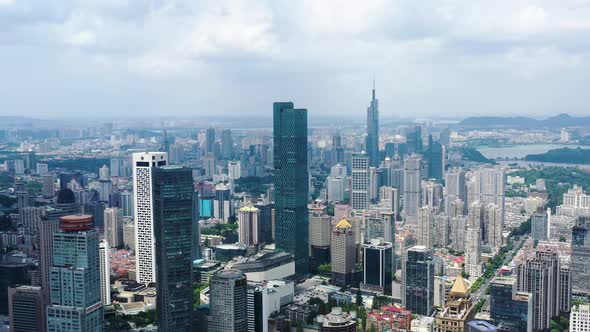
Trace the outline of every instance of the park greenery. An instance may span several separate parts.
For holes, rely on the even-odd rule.
[[[562,203],[563,194],[575,184],[579,185],[583,187],[590,188],[590,172],[571,167],[539,167],[523,170],[521,170],[511,173],[510,176],[517,176],[524,177],[526,185],[534,184],[537,179],[544,179],[548,197],[548,202],[547,206],[553,209],[558,205]]]
[[[109,165],[111,160],[104,158],[76,158],[74,159],[51,159],[46,161],[50,169],[54,169],[59,168],[64,169],[81,171],[90,172],[95,172],[104,165]]]
[[[494,164],[496,162],[492,160],[485,157],[481,152],[474,148],[470,147],[462,147],[457,150],[461,153],[463,159],[469,161],[477,162],[482,163],[490,163]]]
[[[235,192],[247,192],[253,195],[258,196],[266,193],[266,191],[270,186],[272,182],[272,176],[258,177],[251,176],[249,177],[242,177],[239,179],[235,180]]]
[[[544,162],[562,163],[571,164],[590,164],[590,149],[583,149],[579,147],[574,149],[565,147],[560,149],[553,149],[541,154],[530,154],[525,157],[525,160],[529,161]]]
[[[206,228],[202,228],[201,230],[201,234],[204,235],[214,235],[226,237],[230,236],[236,232],[238,227],[237,223],[229,223],[225,224],[219,223],[212,227]]]
[[[200,304],[200,292],[209,286],[207,283],[200,283],[193,287],[193,293],[194,301],[193,306],[194,308],[198,308]]]
[[[133,326],[136,329],[146,327],[150,325],[156,325],[156,310],[147,310],[147,311],[139,313],[135,315],[111,315],[105,317],[105,329],[107,332],[124,331],[131,331]]]

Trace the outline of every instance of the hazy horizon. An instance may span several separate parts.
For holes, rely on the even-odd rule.
[[[334,117],[363,120],[370,98],[374,76],[381,119],[412,118],[459,119],[469,116],[528,116],[542,118],[563,113],[579,116],[589,114],[584,94],[578,92],[590,83],[590,0],[546,1],[499,1],[487,3],[434,1],[429,2],[372,0],[343,4],[335,1],[262,1],[228,0],[134,2],[130,1],[38,1],[0,0],[0,114],[43,119],[84,118],[94,119],[168,117],[188,118],[209,117],[271,116],[272,102],[289,100],[310,111],[310,118]]]

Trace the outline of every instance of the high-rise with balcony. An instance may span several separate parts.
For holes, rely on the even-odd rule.
[[[273,178],[275,193],[275,233],[276,249],[295,254],[296,274],[301,275],[309,273],[308,238],[308,213],[307,206],[309,190],[307,128],[307,109],[295,109],[293,102],[277,102],[273,104],[274,172]]]
[[[152,282],[156,282],[155,259],[154,226],[152,187],[152,173],[154,168],[167,165],[167,154],[164,152],[142,152],[133,154],[133,178],[134,194],[133,199],[134,207],[135,229],[136,265],[136,278],[139,283],[147,284]]]

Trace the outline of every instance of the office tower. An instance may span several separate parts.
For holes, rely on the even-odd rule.
[[[62,190],[67,189],[73,185],[76,186],[82,186],[82,188],[85,184],[84,176],[79,172],[72,173],[68,172],[61,172],[59,175],[60,188],[58,189]]]
[[[434,264],[431,250],[423,246],[414,246],[404,252],[402,266],[402,284],[401,288],[402,306],[416,314],[429,316],[434,308]]]
[[[19,215],[23,214],[21,213],[23,208],[31,206],[30,194],[26,188],[25,182],[21,179],[16,179],[14,183],[14,190],[17,197],[17,207]]]
[[[500,323],[504,326],[509,327],[511,331],[523,331],[532,332],[532,325],[533,295],[529,293],[517,291],[517,281],[515,277],[511,276],[497,276],[490,282],[490,315],[494,322]]]
[[[331,167],[329,176],[336,177],[344,177],[347,175],[347,171],[346,167],[339,163]]]
[[[415,153],[418,154],[422,153],[423,149],[422,134],[421,126],[415,126],[414,128],[410,129],[406,132],[406,136],[407,154],[411,154]]]
[[[155,256],[157,303],[157,312],[158,330],[163,331],[182,331],[190,329],[193,304],[193,277],[192,273],[193,247],[197,245],[196,239],[194,235],[195,211],[192,169],[187,167],[177,166],[162,166],[152,169],[153,215],[156,257]]]
[[[44,208],[30,207],[23,208],[19,217],[21,225],[30,232],[35,233],[37,232],[37,228],[38,224],[41,220],[43,209]]]
[[[233,214],[233,206],[231,198],[231,188],[229,184],[220,183],[215,186],[215,198],[213,202],[214,210],[213,216],[218,219],[224,223],[228,223],[230,218]]]
[[[566,264],[560,264],[559,277],[559,291],[558,304],[560,313],[570,312],[569,311],[571,307],[572,295],[572,275],[570,266]]]
[[[443,213],[434,216],[434,234],[435,232],[433,243],[434,246],[445,248],[449,245],[449,218]]]
[[[123,246],[124,242],[123,237],[123,217],[120,209],[116,208],[106,208],[104,211],[105,237],[109,245],[115,247],[119,247]]]
[[[435,315],[436,332],[468,332],[467,322],[471,320],[475,315],[474,308],[471,297],[469,285],[465,281],[459,273],[448,295],[447,300],[442,310]]]
[[[437,180],[442,182],[444,169],[445,168],[444,161],[444,148],[442,144],[438,142],[433,141],[432,136],[433,135],[429,135],[429,147],[427,153],[426,153],[428,165],[428,178]]]
[[[233,143],[232,134],[230,129],[223,129],[222,132],[222,144],[221,148],[222,152],[222,157],[227,160],[231,158],[233,153]]]
[[[338,203],[344,200],[345,183],[343,178],[338,176],[329,176],[326,180],[327,196],[327,200],[329,201]]]
[[[16,176],[21,176],[25,175],[25,164],[23,160],[21,159],[16,159],[18,160],[14,160],[14,171]]]
[[[468,222],[468,218],[465,216],[458,216],[449,219],[449,223],[451,228],[451,235],[452,247],[454,250],[463,251],[465,250],[465,236]]]
[[[491,203],[485,206],[484,205],[483,228],[483,234],[485,237],[483,242],[486,243],[496,251],[499,250],[502,245],[503,217],[503,213],[500,207],[495,204]]]
[[[8,288],[9,317],[10,325],[10,331],[15,332],[31,332],[33,331],[42,332],[46,331],[45,309],[43,299],[41,288],[33,286],[18,286]]]
[[[432,249],[434,244],[434,236],[435,228],[434,221],[435,213],[432,207],[428,206],[424,206],[418,210],[418,223],[417,244],[423,246],[429,249]]]
[[[482,203],[476,202],[471,205],[469,211],[467,229],[465,236],[465,271],[472,278],[476,278],[482,275],[481,252],[481,226],[484,213]]]
[[[260,225],[260,210],[251,204],[247,204],[238,210],[238,242],[247,246],[252,246],[260,244],[262,242],[260,238]]]
[[[41,284],[45,302],[49,304],[50,274],[50,269],[53,264],[54,250],[53,242],[54,238],[53,234],[59,229],[59,218],[67,215],[79,213],[79,209],[74,197],[74,193],[67,188],[58,192],[56,204],[51,205],[47,207],[45,215],[38,225],[38,233],[40,249],[40,258]]]
[[[466,201],[466,186],[465,171],[460,168],[455,168],[446,173],[445,178],[445,212],[451,217],[456,216],[449,213],[452,209],[451,204],[458,199],[464,202]],[[465,214],[467,212],[463,210],[461,214]]]
[[[456,199],[449,203],[451,204],[446,204],[448,207],[445,208],[446,214],[450,217],[448,218],[453,218],[459,216],[464,216],[466,213],[465,205],[465,201],[464,201],[460,199]]]
[[[369,204],[369,172],[368,174],[369,161],[368,156],[364,153],[352,153],[352,167],[351,174],[352,178],[351,199],[351,205],[353,210],[360,211],[368,208]]]
[[[110,260],[109,256],[110,244],[102,239],[99,244],[99,252],[100,274],[101,295],[102,305],[111,305],[110,279]]]
[[[590,329],[590,305],[586,304],[578,304],[573,306],[572,306],[570,314],[569,329],[570,332],[588,332]]]
[[[373,167],[377,167],[380,161],[379,154],[379,120],[378,101],[375,97],[375,86],[373,86],[372,97],[370,105],[367,109],[367,131],[366,144],[367,154],[369,161],[369,165]]]
[[[352,225],[345,219],[341,219],[335,226],[332,231],[331,240],[331,256],[332,278],[332,283],[341,287],[346,286],[351,284],[352,275],[356,262],[356,241],[354,231]]]
[[[28,267],[25,258],[9,254],[2,254],[0,257],[0,315],[5,316],[9,315],[8,288],[17,285],[22,285],[31,283],[28,273]]]
[[[534,240],[539,241],[547,240],[549,235],[548,222],[548,217],[546,213],[542,207],[535,212],[531,216],[531,235]]]
[[[133,196],[131,192],[128,191],[124,191],[120,193],[120,211],[124,217],[133,217],[134,206],[133,201]]]
[[[356,332],[357,328],[356,315],[351,315],[353,314],[343,312],[342,307],[332,307],[331,312],[325,315],[319,315],[317,319],[319,327],[319,331],[326,332]]]
[[[560,262],[556,252],[549,249],[540,249],[535,251],[535,255],[517,266],[518,284],[518,290],[533,294],[533,312],[532,321],[534,330],[542,330],[550,328],[550,322],[553,317],[559,315],[562,297],[571,297],[571,287],[569,292],[564,292],[560,285],[560,275],[561,271]]]
[[[273,103],[274,169],[273,180],[275,192],[275,229],[276,249],[294,254],[296,262],[296,272],[299,276],[309,272],[308,252],[308,215],[307,206],[309,190],[307,143],[307,109],[295,109],[292,102]]]
[[[563,194],[563,204],[556,207],[556,215],[565,215],[575,217],[582,216],[586,216],[590,215],[590,195],[586,194],[581,186],[574,185],[573,187]]]
[[[54,176],[53,174],[49,173],[43,175],[42,184],[43,182],[42,192],[42,196],[45,198],[50,198],[54,197],[55,193]]]
[[[208,328],[208,332],[244,332],[248,331],[247,316],[247,282],[246,277],[240,270],[226,269],[218,272],[210,279],[210,311]]]
[[[103,331],[103,311],[101,297],[101,283],[98,233],[93,229],[93,217],[89,215],[68,215],[60,218],[60,230],[54,233],[54,254],[53,265],[50,270],[51,276],[50,290],[51,296],[51,304],[47,309],[47,321],[48,331]]]
[[[268,280],[270,281],[254,282],[248,281],[247,286],[247,332],[262,332],[269,331],[268,321],[271,315],[278,313],[283,306],[292,302],[293,300],[294,285],[292,281],[276,280]]]
[[[443,185],[435,181],[421,181],[421,199],[420,206],[426,205],[435,208],[439,211],[442,209],[443,195]]]
[[[576,219],[574,227],[572,229],[572,248],[571,259],[572,281],[572,289],[574,294],[583,296],[590,297],[590,235],[588,231],[590,228],[590,217],[586,216],[581,216]]]
[[[36,165],[36,159],[35,152],[31,150],[29,150],[23,154],[24,167],[29,170],[32,171]]]
[[[167,165],[167,154],[164,152],[142,152],[133,154],[133,184],[134,188],[133,197],[135,224],[136,267],[136,276],[139,283],[147,284],[152,282],[156,282],[155,258],[153,200],[152,193],[152,183],[153,169]]]
[[[391,295],[392,280],[393,272],[393,247],[392,243],[384,242],[380,239],[371,239],[370,243],[366,243],[362,244],[363,255],[364,259],[363,284],[361,284],[361,289],[374,291],[388,295]]]
[[[211,179],[216,173],[216,158],[212,153],[208,153],[203,159],[203,164],[204,174],[207,179]]]
[[[376,202],[378,198],[379,190],[382,184],[380,175],[381,175],[380,171],[377,168],[373,167],[369,167],[368,178],[369,176],[369,185],[368,189],[369,197],[369,201],[374,202]]]
[[[403,179],[404,187],[404,212],[406,217],[417,217],[420,202],[421,178],[420,170],[421,158],[416,155],[409,155],[404,162],[404,181]]]
[[[260,231],[260,242],[268,244],[273,242],[273,213],[272,204],[265,200],[260,200],[253,205],[260,211],[259,215]]]
[[[390,170],[390,185],[393,187],[397,188],[402,192],[403,192],[404,186],[404,181],[403,183],[404,177],[404,169],[400,166],[396,166]]]
[[[492,203],[500,207],[501,210],[504,211],[505,187],[506,176],[504,170],[500,167],[483,167],[473,172],[472,187],[468,190],[468,194],[471,198],[479,201],[485,205]]]
[[[128,219],[124,222],[123,231],[124,243],[125,247],[126,247],[132,250],[135,250],[135,230],[134,223],[132,219]]]
[[[206,153],[211,153],[211,155],[214,151],[215,135],[215,129],[211,127],[206,130],[206,134],[205,149]]]
[[[380,188],[380,193],[379,198],[380,196],[381,203],[390,208],[391,212],[393,212],[396,216],[400,214],[401,209],[400,200],[400,190],[397,188],[384,186]]]
[[[395,240],[396,229],[395,228],[395,215],[393,212],[387,211],[381,211],[380,213],[382,221],[383,227],[383,241],[388,242],[394,244]]]
[[[99,169],[99,180],[110,180],[110,170],[108,166],[104,165]]]
[[[110,196],[112,193],[112,183],[110,179],[104,179],[106,180],[101,179],[100,181],[99,179],[99,191],[98,189],[99,196],[99,200],[102,202],[109,202],[110,198]]]
[[[318,264],[329,263],[330,261],[330,249],[332,226],[331,222],[332,218],[325,213],[326,207],[318,204],[313,204],[308,206],[309,216],[309,235],[310,255]]]
[[[241,178],[241,164],[239,160],[237,161],[228,161],[228,176],[231,180],[232,179],[236,180]]]

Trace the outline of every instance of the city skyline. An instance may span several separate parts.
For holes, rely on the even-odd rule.
[[[281,2],[259,1],[252,4],[237,0],[192,2],[184,1],[165,1],[153,3],[92,2],[88,3],[5,1],[0,2],[1,29],[10,33],[0,35],[0,44],[6,60],[1,62],[0,105],[4,114],[38,117],[62,117],[74,114],[99,116],[154,116],[164,112],[177,116],[230,115],[238,108],[242,114],[258,114],[274,101],[290,99],[307,106],[311,114],[361,116],[366,106],[366,94],[374,74],[379,85],[382,117],[405,114],[421,117],[435,116],[443,112],[452,116],[511,114],[546,116],[565,112],[580,115],[586,112],[584,100],[570,92],[586,83],[589,71],[587,34],[590,30],[590,7],[586,2],[575,0],[558,2],[504,1],[478,5],[465,1],[450,3],[439,1],[423,4],[407,1],[388,2],[379,0],[348,4],[336,10],[333,2]]]

